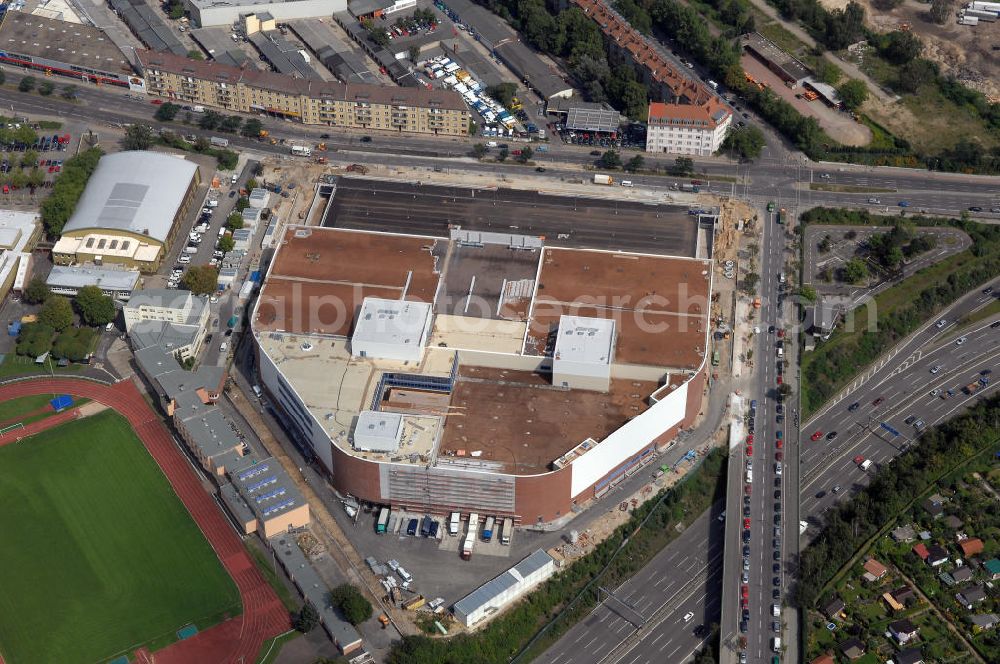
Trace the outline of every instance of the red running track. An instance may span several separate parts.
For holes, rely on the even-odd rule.
[[[39,378],[0,386],[0,401],[36,394],[68,394],[91,399],[114,409],[128,420],[199,527],[239,589],[243,606],[241,615],[150,655],[144,651],[139,654],[139,660],[156,664],[250,664],[255,662],[264,641],[290,630],[289,614],[253,563],[240,540],[173,441],[172,436],[131,381],[123,381],[112,386],[71,378]],[[66,419],[52,417],[36,423],[46,428]],[[19,431],[17,438],[27,435]]]

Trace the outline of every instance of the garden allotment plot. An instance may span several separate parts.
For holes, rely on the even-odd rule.
[[[193,622],[200,631],[241,611],[238,590],[152,458],[124,419],[110,411],[68,423],[0,448],[0,653],[7,664],[92,663],[129,653],[143,645],[155,650],[176,640],[176,630]]]

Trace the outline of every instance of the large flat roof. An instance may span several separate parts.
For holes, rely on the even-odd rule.
[[[0,50],[8,53],[39,57],[111,73],[132,73],[132,68],[128,60],[122,52],[101,29],[81,24],[47,18],[20,11],[7,11],[0,29]]]
[[[611,363],[614,349],[615,335],[615,324],[613,319],[601,318],[587,318],[570,315],[564,315],[559,318],[558,329],[558,336],[555,344],[554,359],[582,363],[607,365]]]
[[[61,266],[57,265],[52,268],[46,281],[47,285],[56,288],[80,288],[90,285],[98,286],[103,289],[119,291],[128,291],[134,289],[140,280],[140,273],[135,270],[129,270],[76,266]]]
[[[685,369],[696,369],[704,358],[708,322],[711,264],[703,260],[600,251],[547,248],[544,252],[537,292],[533,302],[526,349],[528,354],[549,355],[554,351],[553,341],[560,317],[566,315],[614,319],[617,330],[615,362]]]
[[[612,379],[609,393],[569,389],[553,386],[547,377],[530,372],[467,366],[462,366],[450,402],[450,415],[446,418],[439,455],[469,458],[491,464],[497,471],[515,474],[537,474],[548,470],[552,462],[586,439],[602,440],[648,407],[647,399],[659,386],[657,382]]]
[[[429,327],[429,320],[432,315],[430,303],[376,298],[366,298],[361,306],[352,337],[352,343],[377,343],[411,347],[425,342],[424,333]]]
[[[361,233],[350,231],[292,226],[287,228],[259,298],[256,322],[258,329],[346,336],[353,330],[357,311],[366,296],[394,300],[404,299],[416,302],[433,302],[438,285],[433,247],[438,240],[424,237]]]
[[[177,213],[198,170],[197,165],[180,157],[148,151],[127,151],[107,155],[101,158],[80,199],[73,214],[63,229],[64,234],[88,230],[123,231],[153,239],[165,245]]]

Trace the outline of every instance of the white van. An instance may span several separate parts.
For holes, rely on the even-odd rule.
[[[222,342],[220,345],[220,352],[226,352],[228,348],[228,346],[227,342]]]
[[[772,640],[772,650],[775,652],[780,652],[781,648],[781,637],[774,637]]]
[[[254,384],[253,386],[252,384],[252,389],[256,397],[259,398],[262,396],[262,391],[259,385]]]
[[[397,575],[406,583],[410,583],[413,581],[413,577],[400,565],[396,570]]]
[[[238,181],[239,177],[238,173],[233,173],[231,177],[231,184],[236,184]]]
[[[748,484],[752,483],[752,471],[748,469],[746,472],[745,481]]]
[[[621,182],[621,186],[624,187],[632,188],[634,186],[633,185],[632,181],[628,180],[624,180]]]

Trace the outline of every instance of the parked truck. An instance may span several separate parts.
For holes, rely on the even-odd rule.
[[[495,517],[489,516],[486,520],[482,532],[482,537],[483,541],[488,542],[492,540],[495,523]]]
[[[475,537],[475,530],[470,530],[466,534],[461,551],[461,558],[464,560],[470,560],[471,558]]]
[[[511,539],[513,528],[513,518],[507,517],[503,521],[500,539],[502,545],[509,545]]]
[[[211,145],[224,148],[229,146],[229,142],[228,139],[213,136],[209,139]]]
[[[614,179],[610,176],[605,174],[594,174],[593,179],[594,184],[608,185],[612,185],[614,183]]]
[[[454,536],[459,533],[460,523],[460,512],[452,512],[449,517],[448,527],[448,531],[449,535]]]
[[[700,187],[696,185],[692,184],[685,183],[680,185],[680,190],[685,192],[694,193],[700,193]]]
[[[778,224],[785,224],[787,220],[787,212],[785,208],[781,208],[778,212],[776,220]]]
[[[312,148],[302,145],[293,145],[289,148],[292,155],[300,156],[304,156],[308,157],[312,155]]]
[[[378,519],[376,523],[376,532],[379,534],[383,534],[386,532],[390,515],[390,509],[384,506],[380,511]]]

